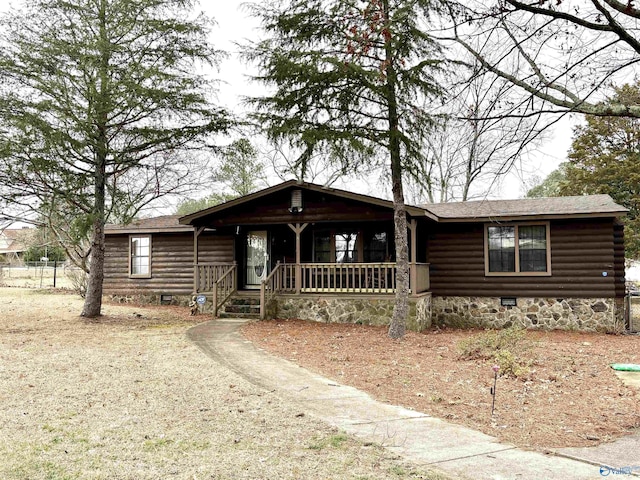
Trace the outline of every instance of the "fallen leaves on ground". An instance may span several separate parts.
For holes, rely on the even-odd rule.
[[[529,373],[518,378],[498,377],[494,413],[491,417],[492,398],[490,391],[494,381],[491,360],[462,360],[457,346],[464,339],[483,334],[483,330],[428,330],[422,333],[408,332],[402,341],[388,338],[387,328],[358,325],[328,324],[295,320],[282,321],[274,320],[248,324],[243,329],[244,335],[258,346],[318,373],[367,392],[379,400],[400,405],[478,430],[521,447],[548,448],[574,446],[589,446],[611,441],[640,427],[640,394],[636,389],[623,385],[610,367],[610,363],[640,363],[640,336],[554,331],[530,331],[525,335],[534,345],[528,352]]]

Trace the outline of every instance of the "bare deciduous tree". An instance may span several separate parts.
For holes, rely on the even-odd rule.
[[[610,93],[613,86],[633,80],[640,57],[640,43],[637,26],[640,19],[640,11],[632,1],[600,0],[581,2],[566,0],[499,0],[487,2],[472,0],[462,3],[449,3],[449,11],[454,22],[449,34],[440,38],[452,40],[465,49],[487,71],[508,81],[522,90],[529,97],[513,115],[524,116],[541,112],[574,112],[602,116],[640,117],[640,104],[634,102],[614,103],[603,102],[603,93]]]
[[[453,83],[451,100],[445,105],[443,120],[426,142],[425,161],[418,163],[409,171],[408,180],[414,203],[431,202],[464,201],[487,196],[496,188],[502,177],[510,171],[516,161],[536,145],[543,135],[547,126],[540,116],[524,118],[516,116],[503,116],[504,112],[518,108],[518,101],[514,94],[515,87],[504,79],[484,77],[478,67],[471,71],[471,76]]]

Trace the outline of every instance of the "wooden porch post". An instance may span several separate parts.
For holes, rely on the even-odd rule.
[[[410,232],[410,286],[412,295],[416,295],[417,291],[417,270],[416,266],[417,244],[417,223],[416,219],[412,219],[408,225]]]
[[[199,257],[199,252],[198,239],[201,233],[204,231],[205,227],[198,227],[194,229],[194,235],[193,258],[194,267],[193,286],[193,292],[196,293],[198,292],[198,288],[200,284],[199,273],[198,261]]]
[[[301,291],[302,286],[301,253],[300,236],[302,232],[308,225],[308,223],[301,224],[296,222],[295,226],[291,224],[287,225],[292,229],[296,236],[296,251],[295,284],[296,292],[298,295]]]

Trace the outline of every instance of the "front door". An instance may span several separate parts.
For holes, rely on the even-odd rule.
[[[259,288],[262,280],[266,278],[269,273],[269,259],[267,237],[267,231],[248,231],[246,237],[246,262],[245,283],[244,288],[251,289]]]

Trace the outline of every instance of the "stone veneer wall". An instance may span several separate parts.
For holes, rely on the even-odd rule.
[[[552,329],[594,331],[616,333],[623,331],[625,327],[623,299],[611,298],[592,298],[588,299],[572,298],[517,298],[517,307],[500,306],[500,298],[484,297],[444,297],[434,296],[432,300],[432,317],[434,325],[443,326],[464,327],[504,328],[514,325],[536,329]]]
[[[147,304],[151,305],[155,304],[157,305],[161,304],[160,295],[154,294],[111,294],[104,297],[113,303],[144,305]],[[187,295],[172,295],[171,301],[166,304],[187,307],[188,306],[193,296]],[[199,307],[199,313],[212,313],[212,303],[209,295],[205,304]]]
[[[301,297],[293,296],[276,297],[268,307],[268,314],[269,318],[292,319],[299,319],[330,323],[349,323],[369,325],[389,325],[392,316],[395,300],[393,296],[388,298],[359,296],[329,296]],[[426,294],[421,296],[409,299],[410,314],[407,323],[407,328],[414,331],[421,331],[431,326],[431,294]]]

